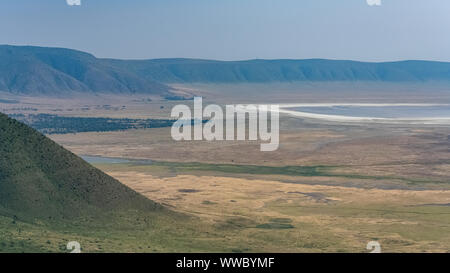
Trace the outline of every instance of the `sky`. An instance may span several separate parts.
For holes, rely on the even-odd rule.
[[[129,59],[144,59],[177,57],[228,60],[259,59],[299,59],[312,58],[347,59],[365,61],[391,61],[412,59],[450,61],[450,0],[445,0],[0,0],[0,44],[32,45],[73,48],[91,53],[98,57]]]

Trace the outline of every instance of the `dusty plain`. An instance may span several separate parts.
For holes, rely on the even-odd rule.
[[[94,132],[48,136],[78,155],[152,160],[148,163],[98,163],[94,165],[151,199],[175,210],[195,217],[206,231],[227,242],[227,251],[242,252],[368,252],[365,245],[370,241],[379,241],[384,252],[450,252],[450,127],[442,125],[359,124],[318,120],[281,115],[280,148],[274,152],[260,152],[259,142],[249,141],[211,142],[203,141],[177,142],[171,139],[170,128],[159,128],[110,132]],[[450,92],[436,88],[426,95],[416,90],[402,89],[391,95],[388,91],[374,95],[373,90],[332,92],[326,91],[316,94],[312,91],[294,92],[298,86],[278,85],[278,95],[256,96],[258,91],[269,94],[268,87],[189,85],[177,86],[181,91],[205,96],[205,103],[213,102],[218,104],[239,103],[308,102],[450,102]],[[92,99],[51,99],[21,98],[19,103],[0,103],[0,109],[8,113],[50,113],[67,116],[151,118],[169,118],[172,106],[181,103],[189,105],[190,101],[164,101],[153,98],[139,96],[127,97],[117,96]],[[224,90],[234,90],[223,95]],[[242,90],[249,90],[244,96]]]

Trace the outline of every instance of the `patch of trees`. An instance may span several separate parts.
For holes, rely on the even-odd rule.
[[[119,131],[133,129],[141,129],[154,128],[171,127],[176,120],[166,119],[140,119],[118,118],[77,117],[66,117],[49,114],[31,114],[27,115],[21,114],[14,114],[9,116],[16,119],[45,134],[60,134],[84,132],[94,132]]]

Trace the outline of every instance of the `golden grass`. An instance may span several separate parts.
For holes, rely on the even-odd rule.
[[[285,240],[275,243],[271,240],[265,241],[267,245],[260,245],[265,249],[275,250],[282,247],[287,251],[296,251],[301,244],[306,231],[310,231],[312,236],[317,235],[317,244],[323,244],[324,250],[341,251],[364,251],[365,244],[372,239],[379,240],[384,250],[391,252],[403,252],[407,251],[420,252],[444,252],[448,250],[450,241],[450,219],[450,207],[442,205],[450,202],[450,191],[438,190],[413,191],[407,190],[358,189],[346,187],[282,183],[274,181],[214,176],[180,175],[173,177],[157,177],[143,172],[131,171],[108,171],[108,173],[142,194],[175,210],[197,216],[204,222],[220,228],[244,227],[246,232],[239,234],[242,238],[263,236],[269,230],[254,227],[279,219],[286,221],[294,227],[289,229],[269,229],[273,236],[284,236]],[[317,251],[317,246],[312,246],[312,251]],[[296,243],[286,244],[291,240]]]

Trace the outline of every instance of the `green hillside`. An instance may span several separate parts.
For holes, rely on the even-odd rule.
[[[172,240],[177,236],[186,237],[174,223],[189,223],[189,218],[171,211],[133,191],[114,179],[95,168],[33,129],[0,113],[0,252],[67,252],[66,244],[73,240],[80,241],[84,250],[89,252],[152,251],[174,251],[179,243]]]
[[[79,242],[83,252],[230,252],[243,240],[235,229],[228,230],[218,229],[212,224],[203,222],[198,218],[170,210],[142,196],[100,171],[38,132],[25,125],[0,113],[0,252],[68,252],[67,243],[74,241]]]
[[[90,165],[78,157],[31,128],[0,113],[0,209],[5,213],[15,214],[17,217],[47,219],[67,219],[125,209],[137,209],[154,210],[161,209],[158,205],[133,191]]]

